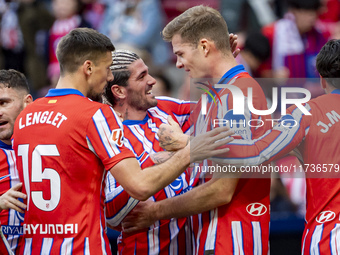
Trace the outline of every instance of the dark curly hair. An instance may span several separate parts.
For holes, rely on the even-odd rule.
[[[337,88],[340,88],[340,84],[339,80],[340,76],[340,40],[330,40],[324,45],[317,56],[316,61],[316,67],[320,75],[331,85]]]

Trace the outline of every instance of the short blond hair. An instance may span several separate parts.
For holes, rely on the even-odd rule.
[[[190,43],[196,46],[198,45],[200,39],[205,38],[212,40],[215,44],[217,49],[224,52],[230,50],[229,36],[227,24],[221,14],[216,10],[212,8],[207,6],[200,5],[191,8],[175,18],[170,22],[166,25],[162,32],[163,39],[166,41],[171,42],[173,36],[177,34],[181,36],[182,40],[187,43]]]

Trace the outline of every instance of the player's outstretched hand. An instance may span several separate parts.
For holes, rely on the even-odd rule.
[[[143,202],[139,202],[137,206],[125,217],[122,223],[122,228],[124,232],[129,233],[137,231],[143,229],[147,228],[157,221],[157,219],[152,218],[155,214],[153,210],[153,208],[154,202],[150,201],[151,200],[147,200]]]
[[[22,185],[22,183],[18,183],[10,189],[7,192],[0,196],[0,209],[3,210],[13,209],[21,213],[24,213],[25,208],[26,210],[26,205],[17,199],[19,198],[26,199],[27,195],[19,191],[21,189]]]
[[[216,156],[222,154],[227,153],[230,149],[225,147],[223,148],[218,148],[234,140],[234,137],[229,137],[235,133],[231,130],[229,130],[229,127],[225,126],[223,127],[219,127],[207,132],[203,134],[198,135],[190,140],[190,162],[199,162],[204,159]]]
[[[238,40],[237,41],[238,37],[239,36],[232,34],[234,33],[230,33],[229,36],[231,51],[235,59],[240,52],[240,50],[241,49],[237,48]]]
[[[161,124],[159,128],[158,134],[160,147],[168,151],[175,151],[181,149],[187,145],[189,137],[183,133],[177,122],[176,123],[170,115],[168,118],[168,123],[170,124]]]

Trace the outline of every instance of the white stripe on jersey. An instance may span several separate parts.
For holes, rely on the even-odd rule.
[[[133,134],[139,141],[143,146],[143,149],[149,153],[149,154],[153,153],[157,153],[153,150],[153,144],[150,140],[149,141],[145,135],[145,131],[138,125],[130,125],[132,126],[127,126]]]
[[[198,254],[200,245],[200,238],[202,231],[203,224],[202,219],[202,214],[198,214],[197,216],[198,220],[198,224],[199,224],[198,228],[198,232],[197,235],[196,240],[193,240],[193,251],[195,251],[195,254]],[[193,233],[195,232],[193,231],[192,231]],[[193,237],[194,239],[194,234]]]
[[[155,228],[148,230],[148,251],[149,249],[148,255],[158,255],[160,253],[159,248],[159,243],[160,245],[159,238],[159,228]]]
[[[240,221],[232,221],[232,231],[233,249],[233,254],[236,255],[244,255],[243,242],[243,237],[242,226]]]
[[[92,118],[97,129],[97,131],[101,139],[102,143],[111,159],[114,155],[116,155],[120,153],[120,151],[117,147],[117,146],[111,138],[111,131],[105,117],[102,112],[100,108],[93,116]]]
[[[214,208],[216,209],[210,210],[209,215],[210,213],[210,220],[209,224],[208,231],[205,244],[205,250],[213,250],[215,249],[216,237],[217,228],[218,218],[218,208]]]
[[[41,250],[40,254],[42,255],[49,254],[50,254],[51,249],[53,244],[53,238],[43,238]]]
[[[177,223],[177,219],[171,219],[169,225],[170,237],[169,254],[174,255],[178,254],[178,241],[177,236],[180,230]]]
[[[315,228],[313,233],[312,236],[310,247],[310,254],[313,255],[320,255],[319,247],[319,243],[321,239],[323,230],[323,225],[317,225]]]
[[[331,241],[330,243],[331,247],[331,254],[334,255],[339,255],[340,253],[340,224],[335,224],[335,226],[333,230],[332,230],[330,235]]]
[[[23,255],[31,255],[32,247],[32,238],[25,238],[24,252]]]
[[[16,168],[15,156],[15,152],[12,150],[3,150],[6,154],[9,168],[10,182],[10,187],[12,187],[19,183],[19,179],[18,172]],[[18,217],[19,213],[12,209],[9,210],[8,221],[8,225],[15,226],[19,226],[20,224],[20,220]],[[19,235],[8,235],[7,238],[9,244],[12,251],[15,252],[16,247],[17,249]]]
[[[73,243],[73,239],[75,238],[64,238],[64,239],[62,243],[60,251],[60,255],[72,255]]]
[[[130,197],[127,203],[114,217],[110,218],[106,218],[107,223],[108,223],[112,226],[118,226],[126,216],[139,202],[140,201],[135,199],[131,197]]]
[[[262,243],[261,236],[262,238],[261,231],[261,227],[260,222],[252,221],[253,238],[253,244],[254,248],[253,254],[256,255],[262,255]]]
[[[84,255],[90,255],[89,240],[87,236],[85,239],[84,251]]]
[[[303,239],[302,253],[300,254],[304,254],[305,244],[306,238],[308,234],[309,230],[308,228],[306,232],[306,233]]]
[[[134,199],[131,196],[125,206],[121,208],[121,210],[115,215],[111,218],[106,217],[106,221],[112,226],[118,226],[121,222],[132,209],[138,204],[139,200]],[[124,190],[122,186],[120,186],[116,187],[116,181],[109,171],[108,171],[105,181],[106,185],[105,186],[105,191],[106,201],[110,201],[114,199],[117,196]]]

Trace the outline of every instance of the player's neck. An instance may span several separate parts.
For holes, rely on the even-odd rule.
[[[69,88],[78,90],[79,91],[84,95],[86,96],[88,91],[87,92],[87,88],[84,85],[84,81],[81,80],[78,76],[74,75],[66,75],[68,76],[60,77],[56,86],[57,89]]]
[[[9,140],[0,140],[2,142],[8,145],[12,145],[11,142],[10,138]]]
[[[122,114],[123,120],[143,120],[145,117],[147,113],[146,111],[142,110],[138,110],[132,107],[130,107],[126,104],[120,105],[119,102],[118,103],[114,108],[115,111],[117,111]]]
[[[232,55],[228,55],[226,56],[220,56],[218,59],[218,61],[215,61],[211,66],[211,78],[218,78],[222,77],[225,73],[238,64],[235,59]]]

